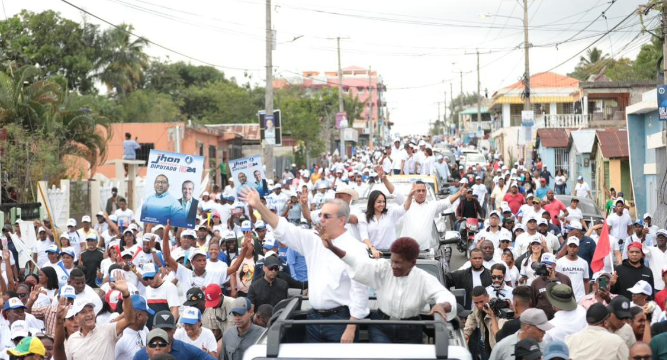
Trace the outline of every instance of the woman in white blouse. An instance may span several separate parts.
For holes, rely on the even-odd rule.
[[[359,231],[364,243],[370,250],[374,258],[379,258],[382,253],[376,249],[389,249],[396,238],[395,225],[410,207],[415,190],[414,184],[403,206],[399,205],[388,208],[385,194],[379,190],[372,191],[369,197],[365,214],[366,221],[359,221],[358,225]]]

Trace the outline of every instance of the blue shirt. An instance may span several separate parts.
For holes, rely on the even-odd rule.
[[[544,199],[547,194],[547,191],[550,189],[547,187],[538,187],[535,191],[534,195],[539,198],[542,199]]]
[[[298,281],[304,282],[308,280],[307,272],[307,268],[306,264],[305,257],[296,251],[289,247],[286,254],[287,260],[288,265],[289,263],[291,277]]]
[[[136,150],[137,150],[141,148],[139,144],[134,140],[124,140],[123,145],[123,159],[131,160],[135,160],[136,158]]]
[[[173,356],[177,359],[198,360],[216,360],[216,359],[195,346],[188,344],[178,340],[173,340],[172,348],[169,354]],[[135,354],[133,360],[149,360],[149,358],[145,348],[143,348]]]
[[[188,227],[186,219],[187,214],[184,210],[183,206],[170,193],[166,192],[160,195],[155,194],[148,197],[142,208],[141,217],[142,221],[153,223],[166,224],[167,220],[170,220],[172,226],[181,227]],[[194,219],[191,219],[191,220],[194,225]]]

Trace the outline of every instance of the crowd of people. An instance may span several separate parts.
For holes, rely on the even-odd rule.
[[[469,349],[475,359],[667,359],[667,288],[667,231],[652,224],[651,213],[634,222],[630,216],[631,204],[610,188],[606,222],[586,222],[578,206],[580,199],[594,197],[589,186],[579,178],[570,204],[563,204],[555,195],[565,193],[566,178],[559,170],[554,177],[538,158],[505,166],[501,153],[474,148],[487,159],[485,163],[465,161],[472,148],[451,137],[402,137],[374,151],[360,150],[346,160],[330,154],[309,167],[294,164],[275,179],[214,186],[190,203],[197,213],[195,229],[176,228],[171,224],[143,224],[115,189],[101,212],[69,220],[62,232],[47,219],[32,222],[37,239],[28,262],[24,262],[22,221],[2,227],[0,359],[240,359],[269,326],[275,305],[295,295],[308,295],[308,320],[418,320],[426,316],[441,317],[450,322],[460,322]],[[470,260],[457,270],[445,274],[445,283],[416,266],[418,257],[433,250],[433,221],[448,208],[455,212],[450,225],[460,228],[469,218],[479,219],[481,226],[470,249]],[[375,322],[368,326],[368,341],[376,343],[422,343],[424,334],[412,325],[385,325]],[[359,328],[353,324],[308,324],[303,341],[352,343],[359,340]],[[418,175],[409,187],[398,189],[391,176]],[[435,178],[441,188],[449,186],[449,195],[438,197],[427,180]],[[595,255],[602,239],[610,255],[598,259]],[[368,308],[371,289],[377,296],[376,308]],[[464,297],[456,298],[451,289],[463,289]],[[361,196],[368,200],[360,205],[355,203]],[[448,149],[445,157],[436,149]]]

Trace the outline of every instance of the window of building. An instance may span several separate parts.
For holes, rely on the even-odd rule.
[[[215,146],[211,145],[210,144],[208,149],[209,167],[215,169],[216,167],[216,156],[217,150]]]
[[[139,144],[141,148],[136,151],[136,160],[140,160],[144,161],[144,163],[138,166],[141,166],[139,167],[145,166],[148,161],[150,150],[154,149],[154,143],[141,143]]]
[[[569,162],[569,154],[566,148],[555,148],[554,151],[554,174],[558,172],[558,170],[567,171]]]

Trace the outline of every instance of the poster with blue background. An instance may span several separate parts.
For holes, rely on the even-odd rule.
[[[169,219],[171,226],[193,229],[195,225],[195,219],[197,215],[198,201],[194,194],[198,194],[203,172],[204,157],[156,150],[151,150],[148,159],[145,196],[142,203],[140,220],[146,223],[165,224]]]
[[[657,85],[657,98],[659,118],[660,121],[667,121],[667,85]]]

